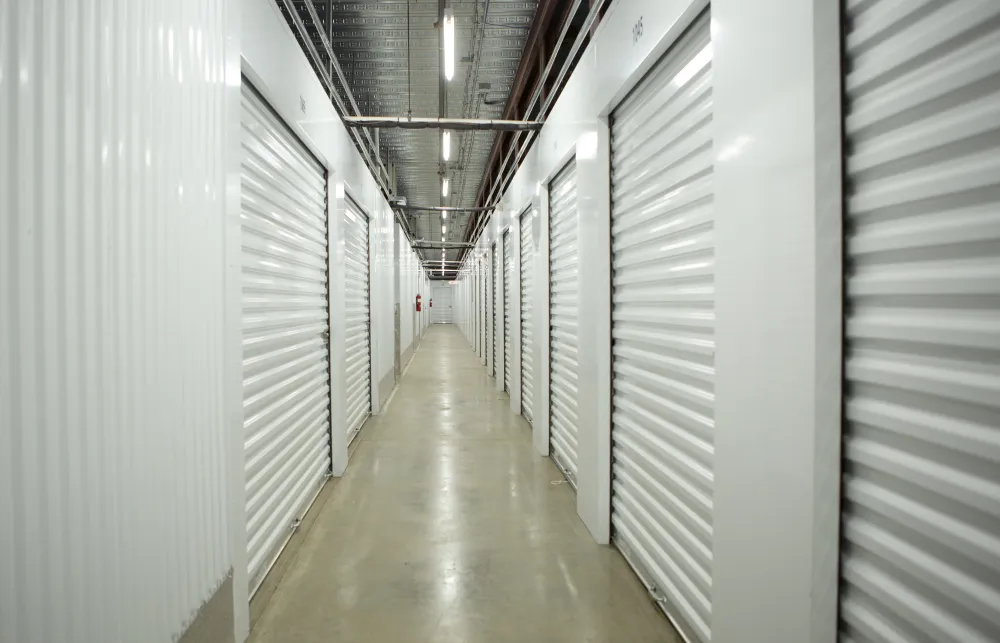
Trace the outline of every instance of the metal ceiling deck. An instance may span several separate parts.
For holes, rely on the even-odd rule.
[[[453,80],[447,83],[443,98],[439,92],[439,79],[443,79],[440,47],[439,0],[394,0],[379,2],[312,0],[362,115],[501,119],[537,6],[537,0],[452,0],[447,3],[456,16],[456,70]],[[397,193],[415,205],[473,206],[496,131],[453,131],[451,162],[441,163],[440,130],[383,129],[378,131],[381,158],[396,167]],[[447,234],[441,235],[442,215],[426,212],[413,215],[412,228],[417,239],[460,241],[469,215],[449,214]],[[442,170],[451,178],[451,197],[442,199],[440,184]],[[313,30],[304,2],[294,2],[301,18]],[[422,250],[427,259],[441,259],[439,250]],[[449,249],[447,259],[455,259],[459,252]],[[313,37],[318,50],[322,51],[318,33]]]

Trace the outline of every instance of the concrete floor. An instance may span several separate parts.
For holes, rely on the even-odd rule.
[[[533,451],[528,423],[510,411],[507,396],[499,393],[456,326],[431,326],[385,412],[367,422],[345,476],[332,489],[258,619],[250,638],[255,643],[483,643],[680,642],[616,549],[596,545],[575,512],[575,494],[551,461]]]

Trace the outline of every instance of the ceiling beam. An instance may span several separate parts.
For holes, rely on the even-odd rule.
[[[446,118],[395,116],[344,116],[343,120],[345,124],[354,127],[380,128],[421,129],[476,130],[519,131],[540,130],[545,122],[535,121],[459,118]]]
[[[418,240],[413,243],[412,247],[416,249],[454,249],[471,247],[474,244],[463,242],[433,241]],[[431,261],[437,261],[433,259],[427,259]]]
[[[430,206],[408,205],[397,203],[393,206],[403,210],[440,212],[478,212],[492,210],[498,206],[469,207],[451,206]]]

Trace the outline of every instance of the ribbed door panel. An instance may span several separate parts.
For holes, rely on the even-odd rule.
[[[480,299],[478,313],[480,317],[480,336],[478,345],[481,353],[489,346],[488,335],[488,295],[487,280],[488,264],[485,257],[480,257],[480,271],[479,277],[480,283]]]
[[[435,286],[432,291],[432,302],[431,313],[432,323],[439,324],[449,324],[454,323],[454,315],[453,310],[454,304],[454,300],[453,288],[446,286]]]
[[[503,234],[503,314],[504,328],[503,332],[504,342],[504,390],[510,393],[510,371],[511,357],[510,328],[510,282],[512,255],[510,244],[510,235],[509,231]]]
[[[244,411],[249,568],[251,590],[255,590],[329,469],[329,420],[330,412],[327,294],[327,226],[325,202],[326,185],[323,169],[246,82],[242,94],[242,171],[243,343]]]
[[[532,324],[533,324],[532,308],[533,286],[533,263],[534,249],[531,229],[532,209],[520,216],[520,268],[521,286],[520,290],[521,306],[521,383],[522,414],[529,422],[533,422],[533,399],[534,385]]]
[[[371,349],[370,298],[369,218],[352,199],[347,198],[345,212],[345,307],[346,395],[346,416],[350,443],[358,433],[371,412]]]
[[[711,48],[707,16],[699,20],[612,114],[612,457],[612,523],[616,545],[662,599],[661,605],[690,637],[710,641],[711,612],[714,436],[714,243]]]
[[[490,275],[491,281],[490,296],[491,316],[490,325],[490,358],[493,364],[492,374],[495,378],[498,374],[498,370],[496,362],[496,337],[498,326],[498,317],[499,311],[496,304],[496,299],[498,276],[500,268],[497,246],[494,242],[491,252],[491,260]]]
[[[578,378],[577,341],[579,308],[576,173],[575,163],[571,162],[553,180],[550,187],[550,437],[552,457],[565,472],[570,482],[575,486],[577,465],[577,398]]]
[[[898,2],[847,2],[845,135],[847,140],[845,377],[841,611],[841,640],[859,643],[980,643],[1000,641],[1000,3],[988,1]]]

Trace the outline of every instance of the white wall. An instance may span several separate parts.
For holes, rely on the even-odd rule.
[[[419,256],[417,252],[411,248],[410,250],[412,265],[412,274],[414,293],[414,300],[417,294],[422,295],[422,302],[426,302],[428,293],[424,293],[423,270]],[[424,319],[427,309],[423,306],[421,312],[416,312],[414,304],[415,346],[423,336],[424,324]]]
[[[372,268],[372,331],[375,344],[373,348],[373,365],[378,381],[384,384],[394,371],[394,313],[395,297],[394,288],[395,268],[393,238],[395,226],[394,216],[387,202],[379,198],[376,204],[376,224],[371,227],[371,233],[374,246]],[[377,395],[373,395],[373,403],[380,399],[387,399],[388,392],[379,390]]]
[[[398,249],[399,254],[398,262],[400,277],[400,350],[403,367],[406,365],[408,350],[412,348],[414,338],[413,315],[416,294],[413,286],[412,263],[412,255],[410,247],[406,243],[401,243]],[[400,239],[405,239],[400,231]]]
[[[835,640],[839,504],[840,292],[839,18],[837,4],[817,0],[716,1],[712,13],[716,166],[717,294],[716,474],[714,531],[713,639],[716,643]],[[540,454],[548,450],[548,182],[569,158],[576,158],[580,178],[579,221],[581,305],[580,346],[578,512],[597,542],[609,542],[610,528],[610,279],[610,162],[608,114],[707,5],[707,0],[620,0],[609,10],[465,266],[470,269],[529,202],[540,209],[534,229],[535,351],[536,375],[534,441]],[[643,35],[635,40],[633,29],[641,18]],[[465,270],[462,280],[474,280],[474,270]]]
[[[738,0],[718,1],[716,32],[729,35],[717,39],[715,61],[716,193],[717,223],[717,289],[717,436],[715,594],[720,606],[713,624],[720,640],[745,640],[746,631],[771,635],[771,640],[832,641],[837,621],[842,359],[842,212],[839,6],[826,2],[768,2],[749,7]],[[759,580],[767,575],[781,582],[760,593]]]
[[[419,290],[425,302],[430,296],[432,289],[429,277],[427,271],[422,267],[420,258],[418,253],[417,258],[417,262],[419,274],[418,280],[419,286]],[[424,307],[420,316],[421,321],[422,333],[425,332],[430,320],[428,307]]]
[[[181,635],[234,566],[230,508],[243,500],[230,494],[232,479],[242,480],[242,416],[235,418],[227,379],[233,341],[239,342],[239,319],[228,312],[232,256],[226,239],[239,206],[238,133],[239,78],[237,70],[239,6],[231,0],[177,0],[135,8],[132,3],[65,3],[57,10],[38,0],[21,0],[0,5],[0,304],[0,642],[9,643],[95,641],[169,643]]]

